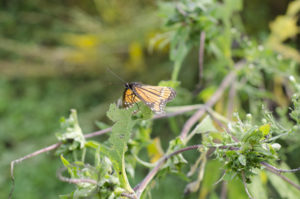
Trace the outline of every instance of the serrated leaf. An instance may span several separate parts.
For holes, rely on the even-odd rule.
[[[124,155],[127,148],[127,143],[130,137],[132,129],[136,121],[132,120],[132,114],[133,108],[127,109],[119,109],[115,104],[111,104],[108,113],[107,111],[107,116],[115,123],[112,127],[112,131],[108,140],[110,147],[108,148],[103,148],[109,156],[114,168],[118,174],[120,182],[122,187],[126,189],[127,191],[132,192],[132,189],[129,184],[125,170],[125,164]]]
[[[193,133],[198,133],[213,132],[217,132],[218,130],[214,127],[213,122],[210,117],[211,116],[206,116],[195,128],[193,131]]]

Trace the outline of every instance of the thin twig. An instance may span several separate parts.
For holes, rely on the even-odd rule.
[[[11,164],[11,178],[14,179],[14,165],[21,162],[25,160],[41,154],[47,152],[57,149],[62,143],[63,142],[58,142],[58,143],[50,145],[50,146],[40,149],[34,152],[20,158],[12,161]],[[109,128],[108,128],[98,131],[88,134],[84,135],[85,138],[88,138],[96,136],[101,135],[103,134],[111,131],[111,127]]]
[[[234,81],[231,85],[229,92],[228,100],[227,113],[227,118],[232,119],[233,114],[234,110],[234,105],[235,99],[234,101],[236,94],[236,84]]]
[[[135,195],[127,193],[123,193],[120,195],[131,199],[137,199],[137,197]]]
[[[244,65],[245,61],[241,61],[236,64],[235,70],[230,72],[223,80],[217,90],[205,105],[206,107],[210,108],[220,99],[224,92],[227,87],[233,82],[234,78],[236,75],[236,70],[239,70]],[[184,125],[180,135],[181,140],[184,140],[190,130],[199,119],[205,114],[206,110],[204,109],[200,109],[191,117],[190,117]]]
[[[266,168],[267,170],[273,173],[281,178],[285,181],[290,184],[297,189],[300,190],[300,185],[298,185],[294,182],[290,180],[290,179],[285,176],[284,176],[275,170],[271,169],[273,168],[267,167]]]
[[[102,130],[87,134],[84,134],[85,139],[86,138],[89,138],[97,136],[102,135],[111,131],[113,129],[110,127]]]
[[[159,160],[158,161],[156,165],[148,174],[142,181],[142,182],[137,185],[134,189],[138,198],[140,198],[140,197],[144,190],[147,186],[151,180],[152,180],[163,164],[163,163],[171,157],[178,154],[183,152],[186,151],[190,150],[197,149],[203,145],[192,145],[194,146],[189,146],[178,150],[164,156]]]
[[[227,126],[223,124],[220,120],[216,118],[212,112],[211,113],[210,109],[207,109],[208,114],[209,114],[214,121],[222,128],[223,128],[228,135],[230,135],[235,142],[239,142],[239,140],[232,134]]]
[[[57,173],[57,177],[60,178],[58,179],[64,182],[66,182],[72,184],[88,183],[92,184],[97,185],[97,181],[92,179],[81,179],[69,178],[62,175],[62,173],[67,169],[64,167],[60,169],[58,169]]]
[[[286,170],[284,169],[279,169],[265,162],[261,162],[261,164],[279,173],[285,173],[292,172],[296,172],[300,171],[300,167],[299,167],[295,169]]]
[[[144,190],[154,177],[160,169],[165,162],[167,160],[171,157],[180,153],[190,150],[197,149],[203,146],[204,145],[192,145],[178,150],[164,156],[157,161],[156,165],[147,175],[139,184],[135,186],[133,190],[135,191],[138,198],[140,198],[140,197]],[[207,147],[214,148],[218,147],[224,149],[226,148],[232,150],[239,150],[239,148],[237,147],[231,147],[234,145],[212,145],[210,146],[205,146]]]
[[[199,52],[198,60],[199,70],[199,81],[198,85],[200,86],[203,78],[203,67],[204,57],[204,53],[205,37],[205,32],[203,31],[201,31],[200,37]]]
[[[13,172],[14,164],[20,163],[21,162],[26,159],[36,156],[42,153],[48,152],[57,148],[63,143],[59,142],[57,143],[44,148],[38,150],[34,152],[20,158],[12,161],[11,164],[11,176],[13,179]],[[180,109],[177,111],[167,113],[163,115],[156,115],[152,118],[155,119],[166,118],[175,116],[191,111],[201,108],[204,105],[188,105],[190,106],[186,106],[178,107]],[[85,139],[86,138],[89,138],[102,135],[107,133],[111,131],[113,129],[110,127],[105,129],[93,132],[88,134],[84,134]],[[170,107],[169,106],[170,110],[177,108],[177,107]]]
[[[38,155],[42,153],[44,153],[55,149],[59,147],[59,146],[63,143],[59,142],[58,143],[51,145],[42,149],[38,150],[23,157],[12,161],[11,164],[11,177],[14,181],[14,174],[13,176],[14,170],[14,165],[23,161],[24,160],[25,160]]]
[[[34,152],[24,156],[15,160],[11,161],[11,165],[10,172],[11,170],[12,187],[9,196],[10,199],[14,190],[14,168],[15,164],[17,164],[27,159],[34,157],[43,153],[51,151],[56,149],[63,143],[59,142],[58,143],[50,145],[50,146],[40,149]],[[166,118],[175,116],[186,113],[187,112],[199,109],[201,107],[203,107],[203,105],[188,105],[190,106],[174,107],[173,109],[177,108],[179,110],[172,112],[167,113],[164,115],[156,115],[152,118],[155,119]],[[105,129],[87,134],[84,135],[85,138],[89,138],[97,136],[102,135],[111,131],[112,128],[110,127]],[[172,109],[171,107],[168,108]]]
[[[250,193],[247,187],[247,185],[244,172],[243,170],[241,174],[242,175],[242,179],[245,190],[247,194],[250,199],[254,199],[253,198]]]
[[[97,181],[92,179],[81,179],[69,178],[62,175],[63,172],[68,168],[64,167],[60,169],[58,169],[57,174],[57,176],[61,181],[66,182],[72,184],[89,183],[95,185],[97,185]],[[132,199],[136,199],[137,198],[133,195],[135,194],[123,193],[121,195],[128,198]]]
[[[227,183],[226,181],[223,181],[221,189],[221,192],[220,199],[226,199],[227,197],[228,188]]]
[[[154,115],[153,119],[157,119],[173,117],[179,115],[184,114],[184,113],[196,110],[199,110],[201,108],[205,108],[205,106],[201,104],[197,104],[199,105],[191,105],[178,107],[174,106],[176,107],[167,107],[167,111],[168,110],[170,111],[166,113],[167,114],[160,114]],[[173,109],[179,109],[175,111],[171,111]]]
[[[58,148],[58,147],[63,143],[59,142],[58,143],[50,145],[50,146],[40,149],[34,152],[24,156],[11,162],[11,177],[14,181],[14,174],[13,176],[14,170],[14,165],[23,161],[24,160],[31,158],[40,154],[54,150]],[[203,106],[201,105],[191,105],[193,106],[179,107],[180,109],[177,111],[171,112],[164,115],[156,115],[152,118],[155,119],[166,118],[171,117],[185,113],[191,111],[198,109]],[[85,139],[86,138],[89,138],[102,135],[107,133],[111,131],[112,128],[110,127],[108,128],[94,132],[88,134],[84,134]]]
[[[223,178],[224,178],[226,174],[225,170],[222,175],[213,185],[214,186],[215,186],[221,182],[222,180],[223,182]]]

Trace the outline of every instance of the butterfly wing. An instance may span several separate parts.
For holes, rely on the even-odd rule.
[[[140,101],[139,97],[129,88],[126,88],[123,94],[123,107],[128,108],[132,106],[134,104]]]
[[[158,113],[163,113],[167,102],[168,102],[175,98],[176,94],[175,90],[174,89],[169,87],[156,86],[144,85],[140,84],[136,84],[133,88],[133,92],[137,95],[139,99],[145,103],[146,105],[150,107],[153,112]]]

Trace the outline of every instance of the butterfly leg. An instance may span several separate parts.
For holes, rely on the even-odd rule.
[[[137,105],[138,110],[140,110],[138,103],[135,101],[135,98],[138,96],[134,95],[133,98],[134,103]]]

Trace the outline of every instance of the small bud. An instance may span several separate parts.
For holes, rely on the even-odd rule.
[[[265,48],[261,45],[259,45],[258,48],[259,51],[263,51],[264,49]]]
[[[252,116],[249,112],[246,116],[247,120],[252,120]]]
[[[290,77],[289,75],[289,80],[294,83],[296,82],[295,77],[291,75]]]
[[[278,151],[279,149],[280,151],[281,145],[277,143],[273,143],[271,146],[275,149],[274,150]]]
[[[231,133],[233,130],[233,128],[231,123],[228,123],[227,127],[228,125],[228,129]]]
[[[235,112],[232,114],[234,115],[232,116],[237,118],[239,116],[237,112]]]
[[[267,122],[267,121],[264,117],[262,120],[263,125],[264,124],[268,123]]]

